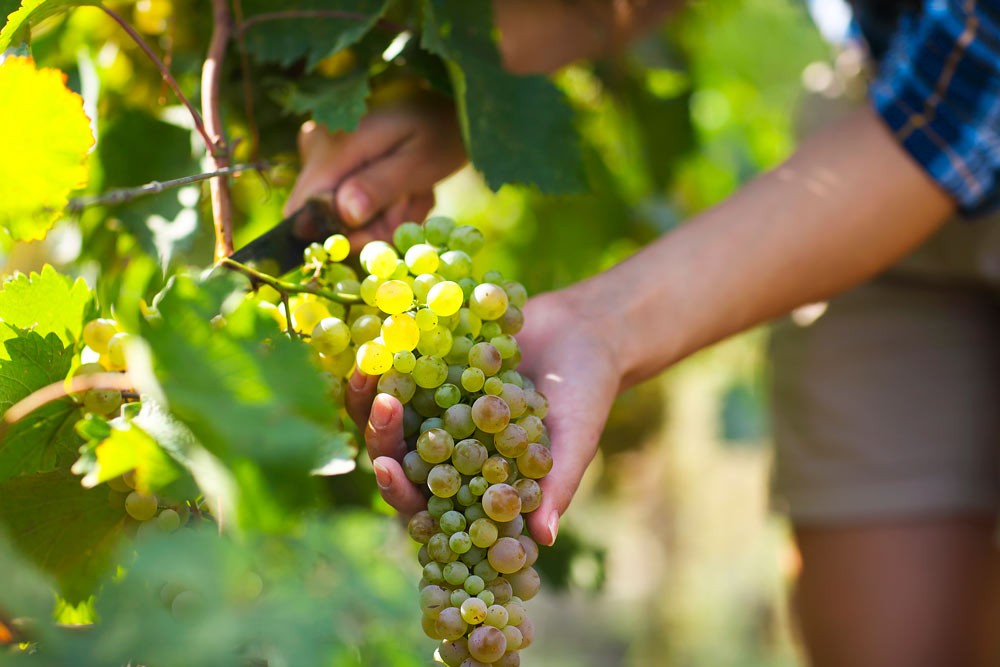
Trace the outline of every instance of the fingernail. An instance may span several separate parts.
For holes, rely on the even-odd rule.
[[[370,418],[371,425],[377,429],[385,427],[389,422],[392,416],[392,412],[391,407],[387,406],[380,396],[377,396],[373,403]]]
[[[370,199],[364,191],[356,185],[347,184],[342,186],[338,195],[338,201],[343,210],[346,214],[348,221],[358,225],[367,221],[371,215],[370,211],[371,205]]]
[[[362,374],[359,372],[354,372],[351,377],[349,381],[351,388],[355,390],[359,390],[363,389],[367,381],[367,376]]]
[[[391,475],[388,469],[376,461],[373,466],[377,484],[381,489],[388,489],[391,483]]]
[[[550,516],[548,523],[548,527],[550,532],[550,545],[554,543],[558,532],[558,523],[559,519],[558,514],[554,513]]]

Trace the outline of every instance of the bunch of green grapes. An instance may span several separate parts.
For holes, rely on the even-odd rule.
[[[316,314],[323,308],[336,311],[316,320],[308,338],[329,371],[346,378],[355,368],[378,379],[378,390],[396,397],[404,405],[404,433],[411,448],[402,463],[406,476],[428,494],[428,508],[411,517],[408,534],[420,544],[422,625],[427,635],[441,642],[436,657],[450,667],[489,665],[508,667],[520,664],[519,650],[531,644],[535,633],[522,603],[537,594],[540,579],[533,567],[539,548],[525,532],[524,515],[540,507],[542,492],[538,482],[553,466],[545,425],[547,401],[516,368],[521,354],[514,336],[522,327],[525,288],[493,271],[475,279],[472,258],[484,245],[484,236],[474,226],[457,226],[448,218],[434,217],[422,225],[406,222],[395,231],[392,244],[371,241],[360,252],[363,280],[341,262],[348,254],[347,238],[335,236],[306,250],[305,261],[320,284],[360,298],[360,303],[347,307],[306,300],[290,305],[293,320],[302,320],[306,307]]]

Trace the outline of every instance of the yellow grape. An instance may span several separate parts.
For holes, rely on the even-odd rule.
[[[398,256],[394,249],[386,243],[379,241],[374,241],[365,245],[361,252],[360,260],[363,267],[371,274],[383,279],[387,279],[396,271]]]
[[[399,313],[389,317],[382,323],[381,334],[386,346],[390,352],[411,351],[418,345],[421,333],[416,322],[413,317],[405,313]]]
[[[381,375],[387,371],[392,367],[393,355],[386,346],[373,341],[370,341],[363,344],[358,348],[356,359],[358,368],[367,375]]]
[[[82,333],[83,339],[86,345],[99,354],[105,354],[110,340],[118,331],[116,320],[101,318],[87,323],[84,327]]]
[[[427,308],[422,308],[417,311],[415,317],[416,323],[421,331],[429,331],[435,328],[438,324],[438,316],[431,310]]]
[[[437,251],[433,246],[423,243],[419,243],[409,248],[406,252],[405,261],[407,266],[414,275],[435,273],[439,265],[439,256]]]
[[[443,281],[433,286],[429,291],[427,295],[427,305],[434,313],[440,317],[446,317],[457,313],[461,307],[464,300],[464,294],[460,285],[451,281]]]
[[[111,370],[126,370],[126,362],[125,349],[130,335],[126,333],[119,333],[112,336],[107,345],[107,353],[105,357],[107,363],[107,367]]]
[[[409,309],[413,303],[413,291],[406,282],[399,280],[389,280],[378,286],[375,295],[375,305],[382,311],[391,315],[401,313]]]
[[[350,244],[346,236],[340,234],[336,234],[327,238],[323,245],[324,249],[326,250],[328,259],[333,262],[339,262],[345,260],[350,251]]]
[[[292,324],[297,331],[304,332],[312,332],[317,325],[325,318],[330,317],[330,313],[324,304],[319,301],[314,299],[308,300],[301,300],[296,304],[292,305]]]

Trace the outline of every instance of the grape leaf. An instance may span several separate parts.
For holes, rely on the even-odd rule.
[[[370,92],[368,74],[360,72],[331,80],[323,80],[315,85],[300,85],[290,90],[283,101],[285,108],[296,113],[310,113],[313,118],[331,131],[343,130],[354,131],[366,110],[365,100]]]
[[[514,76],[504,69],[494,40],[490,4],[455,0],[426,0],[422,47],[448,60],[448,67],[455,92],[461,126],[471,161],[483,174],[489,186],[495,190],[506,183],[535,184],[542,192],[557,193],[579,192],[584,188],[579,137],[574,129],[572,112],[561,92],[546,78],[538,76]]]
[[[40,273],[17,274],[0,285],[0,320],[15,328],[34,331],[44,337],[54,332],[63,344],[70,347],[74,346],[80,338],[84,324],[98,315],[92,292],[82,279],[75,280],[60,274],[51,265],[45,265]],[[14,328],[0,328],[0,343],[15,332]],[[10,358],[0,348],[0,360]]]
[[[88,172],[86,156],[94,141],[81,98],[65,86],[65,75],[60,71],[46,68],[36,69],[30,58],[10,57],[0,63],[0,140],[6,159],[0,161],[0,223],[16,241],[41,239],[59,216],[66,204],[71,191],[85,184]]]
[[[5,611],[9,617],[30,617],[43,618],[51,613],[52,603],[51,583],[16,550],[5,530],[0,525],[0,572],[9,573],[4,578],[4,585],[0,587],[0,624]]]
[[[0,441],[0,481],[13,477],[67,466],[75,460],[82,440],[74,431],[74,426],[81,414],[79,406],[70,398],[63,398],[46,404],[9,428]],[[55,333],[50,333],[44,338],[37,333],[18,330],[14,337],[9,337],[3,342],[8,359],[0,359],[0,411],[4,411],[36,390],[66,377],[75,356],[73,348],[64,346]],[[0,327],[10,329],[8,324]]]
[[[327,0],[296,0],[280,3],[281,11],[275,12],[275,3],[265,0],[249,0],[242,4],[248,21],[260,15],[302,12],[302,18],[283,18],[258,22],[246,27],[245,34],[246,47],[258,61],[275,62],[287,66],[305,57],[307,70],[312,70],[320,60],[357,42],[373,28],[388,4],[388,0],[341,0],[333,5]],[[341,13],[342,17],[317,15],[324,11]]]
[[[92,5],[99,5],[99,1],[93,0],[24,0],[17,11],[7,16],[7,20],[0,34],[0,52],[4,51],[17,42],[22,34],[33,24],[66,9],[77,6]],[[6,10],[9,4],[17,8],[17,3],[9,3],[5,2],[0,8]]]
[[[91,441],[85,453],[73,468],[74,473],[83,474],[82,485],[88,489],[131,470],[135,470],[135,488],[148,492],[159,492],[181,477],[183,471],[168,455],[149,434],[133,422],[122,419],[115,419],[96,441]],[[88,421],[106,422],[102,419],[88,416]]]
[[[149,344],[158,380],[169,410],[212,455],[228,467],[240,491],[240,517],[259,526],[279,526],[288,521],[287,508],[301,506],[312,498],[314,488],[307,479],[313,469],[328,463],[333,451],[343,458],[354,458],[348,436],[339,430],[324,380],[311,361],[307,347],[280,334],[274,321],[242,296],[243,281],[234,275],[216,274],[203,283],[187,276],[176,276],[157,302],[159,317],[143,325],[142,334]],[[210,322],[220,311],[224,311],[224,326]]]
[[[18,550],[43,570],[52,574],[59,582],[62,594],[73,605],[90,596],[96,583],[106,572],[124,514],[124,509],[114,507],[109,503],[107,488],[83,489],[79,479],[65,468],[6,480],[0,484],[0,520],[6,527],[11,540]]]

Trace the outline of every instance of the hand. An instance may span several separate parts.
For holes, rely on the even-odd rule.
[[[387,239],[399,224],[409,220],[422,221],[434,204],[433,185],[460,167],[465,161],[463,144],[452,104],[438,95],[422,92],[404,100],[374,110],[364,117],[356,131],[332,133],[313,121],[304,124],[299,136],[299,146],[303,167],[285,207],[285,215],[301,207],[310,196],[336,191],[335,201],[340,215],[347,225],[360,230],[350,235],[355,249],[374,238]]]
[[[521,372],[534,380],[538,389],[549,398],[550,410],[545,421],[549,430],[554,463],[552,470],[541,482],[544,497],[541,506],[528,516],[528,526],[535,540],[543,544],[553,544],[558,528],[558,520],[569,504],[587,467],[595,455],[600,435],[621,381],[621,373],[607,323],[596,319],[593,308],[583,302],[585,285],[542,295],[529,300],[525,308],[525,328],[517,335],[522,351]],[[420,490],[407,480],[399,463],[407,450],[403,437],[402,406],[394,397],[376,393],[377,380],[356,372],[351,381],[347,396],[348,411],[359,425],[365,425],[365,439],[383,499],[407,517],[424,508],[426,500]]]

